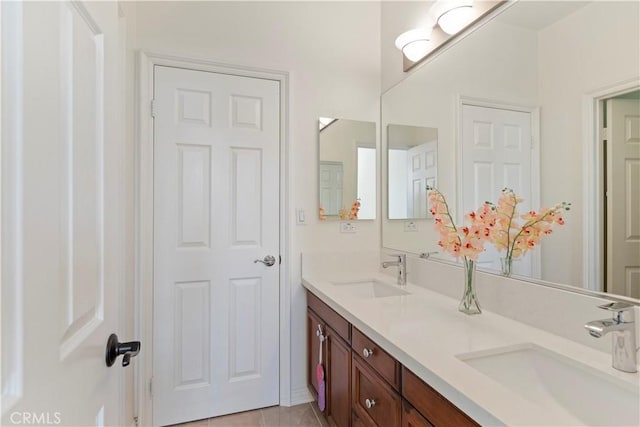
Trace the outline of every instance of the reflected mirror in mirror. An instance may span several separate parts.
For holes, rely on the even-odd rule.
[[[376,209],[376,123],[361,121],[321,117],[319,121],[319,190],[319,220],[368,220],[375,219]]]
[[[388,219],[424,219],[432,217],[427,206],[426,187],[437,187],[437,129],[426,127],[389,124],[387,128],[388,200]]]
[[[438,128],[438,189],[446,196],[457,221],[486,200],[497,202],[503,187],[510,186],[526,200],[520,213],[565,202],[571,202],[571,211],[565,215],[565,224],[543,238],[527,260],[517,260],[516,276],[536,282],[566,285],[565,289],[591,290],[640,299],[640,101],[637,94],[640,87],[640,2],[610,1],[519,1],[506,3],[495,16],[385,92],[381,98],[382,127],[399,122]],[[411,234],[397,222],[383,219],[383,247],[417,253],[438,251],[438,237],[430,222]],[[494,259],[482,267],[487,271],[500,272]],[[385,15],[382,23],[395,21],[397,17]],[[454,260],[440,251],[439,258]]]

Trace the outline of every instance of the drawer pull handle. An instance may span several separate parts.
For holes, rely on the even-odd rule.
[[[369,409],[373,408],[374,407],[376,403],[374,399],[366,399],[365,402],[366,407]]]
[[[371,349],[364,348],[363,351],[363,355],[366,359],[367,358],[374,355],[374,351],[375,350]]]

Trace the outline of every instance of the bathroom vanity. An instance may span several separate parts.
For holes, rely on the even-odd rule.
[[[389,354],[380,346],[323,302],[311,292],[307,291],[308,376],[310,385],[317,397],[318,387],[316,368],[319,346],[324,346],[323,353],[327,355],[325,364],[326,380],[326,407],[324,414],[334,425],[341,426],[377,425],[390,427],[401,426],[474,426],[479,425]]]
[[[349,253],[303,255],[303,285],[306,289],[307,372],[310,390],[317,399],[318,386],[316,378],[319,350],[322,345],[325,377],[326,403],[324,414],[331,426],[385,426],[520,425],[640,425],[640,384],[638,373],[625,373],[611,367],[612,353],[580,343],[580,338],[593,339],[584,331],[583,323],[597,317],[602,300],[586,296],[588,308],[582,314],[581,301],[575,301],[561,311],[548,312],[546,317],[560,319],[571,326],[575,339],[569,339],[541,324],[537,327],[531,323],[533,296],[522,308],[519,300],[505,295],[506,290],[523,286],[513,279],[501,279],[489,274],[478,277],[487,305],[481,315],[471,316],[458,312],[458,299],[431,289],[434,282],[457,290],[462,273],[459,267],[413,258],[408,259],[409,279],[405,287],[399,287],[392,271],[381,269],[381,262],[391,258]],[[490,310],[498,306],[496,301],[503,301],[511,308],[520,307],[516,318]],[[538,291],[552,293],[541,298],[546,301],[560,298],[559,290],[542,288]],[[503,291],[495,302],[492,295],[498,287]],[[598,401],[599,405],[585,405],[584,401]],[[428,283],[420,283],[420,276],[429,278]],[[546,309],[553,310],[554,304],[548,303]],[[430,273],[419,272],[420,268],[428,269]]]

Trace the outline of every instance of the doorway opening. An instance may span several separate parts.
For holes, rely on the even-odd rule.
[[[600,226],[603,235],[602,254],[603,273],[602,278],[602,288],[604,292],[640,299],[640,90],[636,89],[622,93],[604,97],[598,102],[600,122],[600,140],[601,163],[600,167],[601,175],[603,216]]]

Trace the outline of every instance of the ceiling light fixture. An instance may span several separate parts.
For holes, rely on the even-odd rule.
[[[472,4],[472,0],[438,0],[434,5],[431,12],[434,19],[442,30],[446,33],[450,35],[456,34],[468,25],[471,21],[473,17]]]
[[[407,58],[413,62],[416,62],[423,58],[429,51],[430,47],[430,42],[432,30],[431,28],[418,28],[406,32],[397,37],[395,41],[395,46],[402,51]]]

